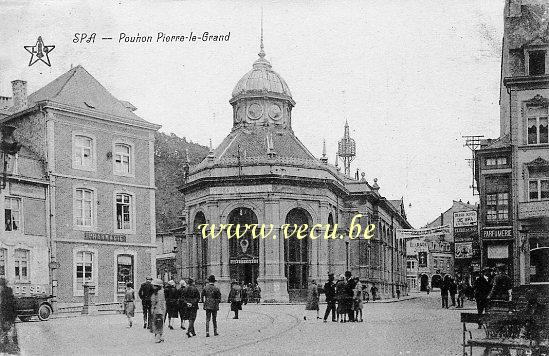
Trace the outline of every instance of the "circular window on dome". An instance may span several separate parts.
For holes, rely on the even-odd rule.
[[[262,116],[263,112],[263,110],[262,106],[258,103],[253,103],[248,106],[247,114],[248,112],[248,117],[253,120],[257,120],[258,119]]]
[[[279,105],[275,104],[274,104],[270,106],[268,112],[269,116],[272,120],[277,121],[281,119],[282,115],[282,111]]]

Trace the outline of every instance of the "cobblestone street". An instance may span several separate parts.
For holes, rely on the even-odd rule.
[[[136,315],[134,328],[127,328],[124,315],[103,315],[84,317],[61,317],[45,322],[17,323],[21,347],[27,355],[52,354],[61,355],[83,354],[138,355],[174,355],[189,352],[196,354],[236,354],[245,355],[268,354],[333,354],[400,355],[458,355],[461,351],[461,325],[459,321],[460,310],[441,310],[439,304],[439,297],[436,293],[428,296],[423,294],[414,299],[390,303],[364,303],[364,323],[324,323],[320,320],[303,320],[304,305],[246,305],[239,320],[232,320],[232,313],[228,316],[228,304],[223,304],[218,314],[219,336],[205,338],[204,311],[200,310],[196,325],[197,337],[188,339],[179,327],[179,321],[174,323],[175,330],[165,329],[165,343],[155,344],[152,335],[141,327],[141,314]],[[475,306],[469,301],[465,309]]]

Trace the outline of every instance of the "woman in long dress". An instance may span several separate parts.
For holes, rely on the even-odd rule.
[[[180,320],[181,323],[180,326],[181,329],[185,330],[185,320],[189,320],[189,311],[187,305],[187,304],[184,299],[184,295],[185,289],[187,286],[187,284],[184,279],[181,279],[179,284],[178,293],[178,304]]]
[[[315,280],[311,280],[311,282],[310,286],[308,290],[306,309],[307,310],[316,310],[316,319],[320,319],[319,312],[319,294],[318,287]],[[304,316],[304,320],[307,320],[306,316]]]
[[[133,322],[132,321],[133,316],[134,318],[135,310],[135,292],[133,288],[133,283],[130,282],[126,284],[126,288],[124,300],[124,313],[127,317],[129,325],[128,327],[132,327]]]
[[[173,330],[172,319],[177,319],[179,315],[179,291],[176,289],[174,280],[170,280],[164,290],[166,301],[166,310],[168,321],[168,328]]]

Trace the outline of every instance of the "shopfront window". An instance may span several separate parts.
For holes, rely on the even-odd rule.
[[[549,236],[545,236],[540,238],[530,238],[530,283],[540,283],[549,284]]]
[[[134,259],[132,255],[128,255],[124,254],[125,255],[117,255],[117,278],[118,292],[124,292],[126,284],[129,282],[134,283],[133,269],[134,263]]]

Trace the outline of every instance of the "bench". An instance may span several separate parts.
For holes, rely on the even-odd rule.
[[[521,286],[513,290],[513,302],[497,301],[492,302],[486,314],[482,315],[474,313],[461,313],[461,321],[463,325],[463,355],[471,356],[474,348],[484,348],[484,354],[511,355],[510,350],[522,350],[523,354],[532,355],[549,355],[549,315],[548,310],[549,302],[546,287],[539,287]],[[471,331],[466,329],[468,323],[480,324],[485,332],[485,338],[474,339]],[[466,353],[469,348],[469,354]]]

